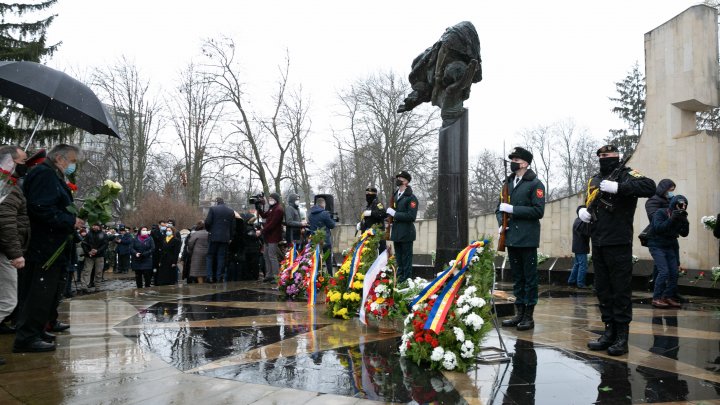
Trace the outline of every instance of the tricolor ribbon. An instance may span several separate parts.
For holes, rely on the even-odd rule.
[[[348,279],[349,279],[348,289],[351,289],[354,279],[355,275],[356,275],[360,265],[362,255],[370,237],[375,235],[375,230],[371,228],[364,232],[359,241],[353,253],[352,258],[350,264]]]
[[[320,245],[318,244],[315,249],[315,251],[312,256],[310,270],[308,277],[309,277],[308,294],[308,306],[314,306],[316,302],[317,290],[317,278],[320,272],[322,261],[322,251]]]
[[[294,253],[294,259],[292,263],[289,267],[290,273],[292,277],[296,271],[300,268],[301,263],[299,259],[304,256],[308,252],[310,248],[310,244],[307,244],[303,251],[298,254],[299,253]],[[295,250],[294,248],[293,251]]]

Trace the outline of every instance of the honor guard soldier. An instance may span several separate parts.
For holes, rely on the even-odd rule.
[[[631,298],[633,223],[638,197],[652,197],[656,190],[655,182],[626,166],[620,161],[618,148],[613,145],[607,145],[600,148],[596,153],[599,159],[600,172],[590,179],[588,183],[586,206],[578,211],[578,217],[585,222],[590,223],[590,230],[594,270],[594,283],[598,298],[602,320],[605,325],[605,330],[598,340],[589,342],[587,346],[591,350],[606,350],[609,355],[618,356],[628,352],[629,323],[632,319],[632,307]]]
[[[361,215],[361,220],[357,225],[357,230],[362,233],[376,225],[380,225],[381,230],[383,226],[385,217],[387,216],[385,208],[378,198],[377,193],[377,188],[370,186],[365,191],[366,206]],[[379,245],[379,252],[381,253],[386,249],[386,244],[384,240],[382,240]]]
[[[387,215],[392,217],[392,223],[390,231],[390,238],[393,242],[398,267],[397,274],[397,282],[400,283],[411,277],[412,272],[413,243],[416,238],[416,231],[414,225],[416,219],[418,208],[418,201],[409,184],[411,180],[411,175],[406,171],[401,171],[396,176],[396,184],[398,187],[393,196],[391,202],[391,206],[387,208]]]
[[[513,281],[513,292],[515,296],[516,317],[502,321],[502,325],[506,327],[514,327],[518,330],[528,330],[534,328],[533,312],[538,299],[537,252],[540,239],[540,219],[544,216],[545,198],[545,186],[538,178],[535,172],[529,168],[533,155],[527,149],[517,147],[509,154],[511,173],[506,180],[508,187],[508,201],[499,203],[496,213],[500,227],[500,232],[506,232],[505,238]],[[504,212],[509,216],[507,229],[502,229],[502,216]]]

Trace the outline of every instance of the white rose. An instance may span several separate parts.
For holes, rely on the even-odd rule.
[[[443,357],[445,353],[444,349],[440,346],[436,346],[432,351],[430,359],[433,361],[439,361],[443,360]]]

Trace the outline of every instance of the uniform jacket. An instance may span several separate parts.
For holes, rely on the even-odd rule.
[[[299,211],[297,207],[292,204],[288,204],[285,208],[286,239],[289,243],[300,240],[301,230],[302,226],[301,221],[301,216]]]
[[[223,203],[218,203],[217,205],[210,207],[208,214],[205,220],[205,228],[209,234],[209,242],[215,242],[228,243],[232,238],[234,234],[235,220],[235,215],[234,211]]]
[[[27,202],[27,210],[30,221],[32,237],[29,244],[26,260],[30,262],[43,264],[52,256],[61,245],[67,241],[74,231],[76,216],[66,208],[73,204],[73,198],[70,190],[65,181],[63,173],[48,159],[31,169],[25,178],[23,189]],[[61,254],[53,265],[64,269],[69,258],[69,254]]]
[[[309,229],[312,234],[319,229],[325,229],[326,234],[325,241],[325,246],[332,246],[332,240],[331,231],[335,226],[335,222],[328,211],[317,205],[311,207],[309,221]]]
[[[595,214],[598,219],[591,224],[591,240],[593,246],[607,246],[633,244],[633,219],[639,197],[650,197],[655,194],[656,186],[653,180],[644,176],[635,170],[625,167],[618,177],[618,192],[614,195],[608,195],[607,201],[613,204],[611,208],[602,203],[596,205]],[[597,173],[588,184],[588,196],[601,182],[604,177]]]
[[[590,254],[590,228],[588,223],[583,222],[580,218],[576,218],[573,224],[572,253],[577,254]]]
[[[265,222],[262,229],[261,234],[263,236],[265,243],[278,243],[282,240],[283,234],[282,224],[284,217],[284,212],[282,207],[278,202],[268,210],[260,212],[260,216],[265,219]]]
[[[98,252],[92,257],[94,258],[103,257],[108,247],[108,235],[104,231],[100,230],[96,232],[90,229],[85,237],[81,243],[86,257],[90,258],[89,252],[94,249]]]
[[[680,196],[676,196],[671,199],[669,207],[657,210],[653,215],[652,222],[652,231],[648,237],[648,247],[668,248],[679,249],[678,239],[678,236],[687,237],[689,233],[689,223],[686,215],[673,219],[672,212],[677,209],[677,204]]]
[[[12,260],[23,256],[25,251],[28,247],[30,236],[30,224],[27,212],[26,200],[21,190],[18,186],[14,185],[7,196],[0,204],[0,250],[8,259]]]
[[[153,238],[149,236],[143,241],[140,240],[140,235],[132,239],[132,243],[130,244],[131,264],[131,268],[134,270],[151,270],[153,267],[153,257],[155,250],[155,244]],[[135,256],[138,253],[142,254],[139,258]]]
[[[667,208],[669,205],[669,201],[666,195],[667,192],[670,188],[675,186],[675,183],[671,180],[667,179],[663,179],[657,184],[655,195],[649,198],[645,203],[645,207],[649,222],[652,223],[653,214],[660,209]]]
[[[390,239],[394,242],[413,242],[416,238],[416,232],[414,224],[416,218],[419,205],[416,196],[413,194],[411,186],[407,186],[402,195],[394,201],[393,208],[396,212],[393,218]],[[397,196],[397,189],[393,195]]]
[[[512,174],[505,180],[508,184],[509,204],[513,206],[513,213],[509,216],[505,239],[506,246],[513,247],[538,247],[540,240],[540,219],[544,216],[545,200],[545,187],[533,170],[527,169],[516,188],[514,184],[516,174]],[[502,214],[499,210],[499,203],[496,215],[499,226],[502,226]]]
[[[384,207],[382,203],[376,198],[372,202],[367,205],[364,211],[371,211],[371,215],[364,217],[361,223],[361,232],[371,228],[372,226],[377,224],[381,225],[381,230],[386,216],[386,212]]]

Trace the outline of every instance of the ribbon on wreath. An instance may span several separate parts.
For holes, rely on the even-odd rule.
[[[429,329],[439,334],[439,329],[443,325],[448,312],[464,280],[466,272],[478,248],[484,247],[489,241],[475,241],[462,250],[457,256],[454,264],[441,273],[438,277],[422,290],[412,302],[411,307],[426,300],[442,288],[442,292],[438,296],[428,316],[424,329]]]
[[[349,283],[347,288],[351,290],[354,279],[360,266],[362,255],[371,236],[374,236],[376,232],[374,228],[371,228],[363,233],[353,253],[352,258],[350,263],[350,267],[348,277]]]
[[[309,276],[308,295],[308,306],[314,306],[316,302],[317,290],[317,280],[320,270],[322,263],[322,251],[319,243],[315,248],[311,259]]]
[[[293,261],[289,268],[290,270],[290,275],[293,276],[296,271],[300,268],[301,261],[299,259],[300,257],[304,257],[305,255],[309,250],[311,246],[309,243],[308,243],[299,255],[295,249],[295,245],[292,250],[296,252],[292,255],[294,256]]]

